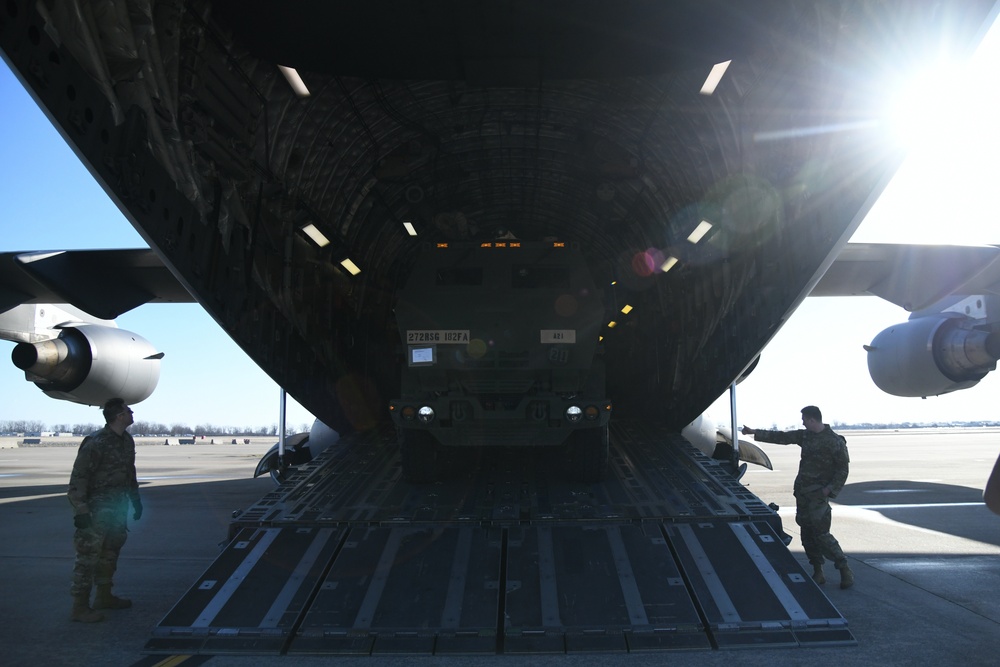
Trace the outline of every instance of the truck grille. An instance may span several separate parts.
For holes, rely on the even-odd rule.
[[[488,369],[511,369],[524,368],[528,367],[530,358],[528,351],[516,352],[503,352],[489,351],[483,357],[476,359],[467,359],[461,363],[465,368]]]
[[[493,379],[483,378],[474,378],[462,379],[461,383],[466,392],[473,395],[492,394],[513,394],[522,395],[528,392],[534,383],[534,378]]]
[[[435,434],[444,444],[464,446],[472,445],[477,446],[507,446],[528,447],[553,446],[562,444],[568,434],[564,429],[558,429],[519,426],[502,428],[494,427],[472,427],[457,429],[443,429]]]

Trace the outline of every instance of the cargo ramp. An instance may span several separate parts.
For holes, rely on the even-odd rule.
[[[584,484],[565,480],[558,452],[496,448],[457,451],[446,482],[412,485],[402,480],[397,446],[392,434],[347,437],[234,518],[225,550],[152,632],[145,650],[154,653],[250,654],[507,654],[694,650],[855,644],[847,623],[786,548],[777,514],[681,437],[642,423],[619,423],[612,426],[611,472],[603,484]]]

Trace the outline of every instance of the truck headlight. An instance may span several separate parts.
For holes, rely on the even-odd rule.
[[[599,415],[599,409],[595,406],[588,406],[585,410],[585,416],[588,421],[592,421],[597,419]]]
[[[424,406],[419,409],[417,413],[417,417],[420,422],[424,424],[428,424],[433,420],[435,415],[434,410],[428,406]]]
[[[576,406],[571,406],[566,409],[565,416],[568,421],[572,423],[578,422],[582,419],[583,412],[580,407]]]

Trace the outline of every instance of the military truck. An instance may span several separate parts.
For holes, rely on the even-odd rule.
[[[401,366],[401,396],[390,401],[390,411],[398,431],[404,475],[412,482],[426,482],[437,478],[446,448],[502,446],[513,447],[565,447],[567,472],[581,481],[598,481],[604,476],[608,459],[608,425],[612,406],[606,394],[604,363],[599,341],[605,313],[601,291],[596,286],[579,249],[563,242],[527,242],[503,240],[479,243],[441,243],[425,245],[396,301],[395,314],[405,358]]]

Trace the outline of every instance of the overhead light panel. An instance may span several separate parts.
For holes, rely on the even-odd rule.
[[[608,328],[614,328],[617,326],[617,322],[613,320],[608,323]]]
[[[714,65],[710,73],[704,83],[700,91],[701,94],[709,96],[713,94],[721,81],[731,61],[731,60]]]
[[[408,221],[404,221],[403,224],[404,227],[409,236],[417,236],[417,232],[413,224]]]
[[[322,248],[330,244],[330,240],[313,224],[311,223],[301,228],[301,231],[309,237],[318,247]]]
[[[696,228],[687,238],[688,241],[695,244],[699,242],[712,228],[712,224],[706,220],[702,220]]]
[[[621,310],[622,313],[628,315],[633,309],[632,305],[626,304]]]
[[[289,84],[296,95],[303,98],[310,96],[310,92],[298,72],[293,68],[278,65],[279,69]]]
[[[671,270],[675,266],[678,261],[678,259],[672,256],[668,256],[668,257],[663,263],[660,267],[660,270],[665,273]]]
[[[353,276],[358,275],[361,271],[359,267],[349,258],[345,258],[340,262],[343,267]]]

